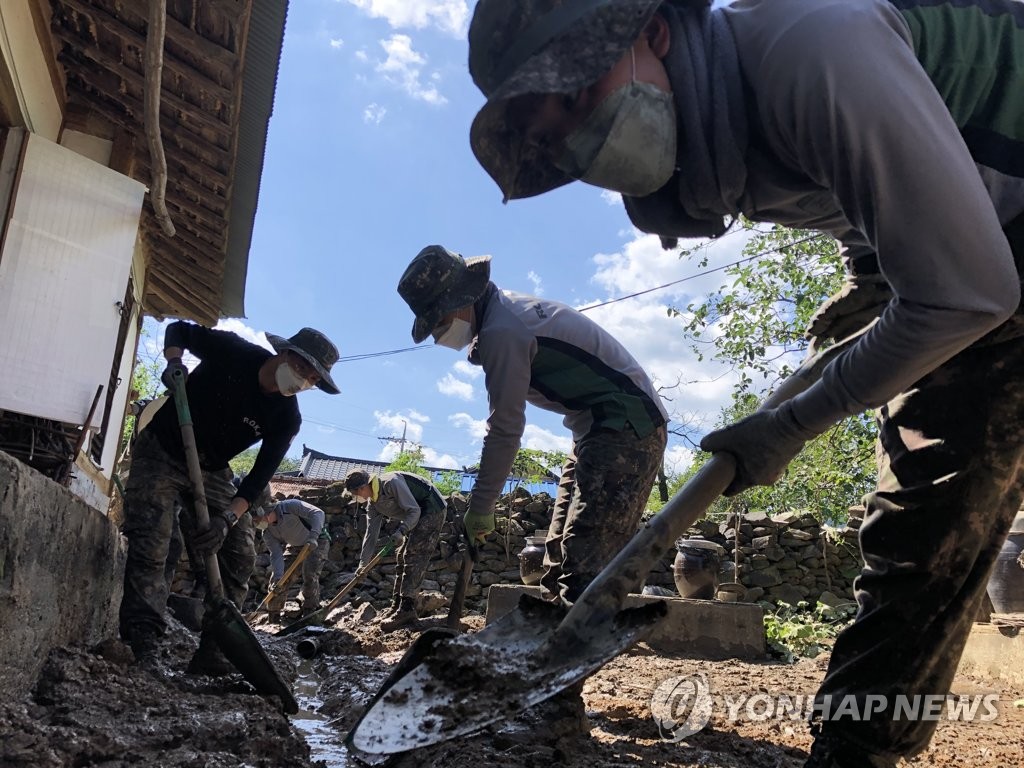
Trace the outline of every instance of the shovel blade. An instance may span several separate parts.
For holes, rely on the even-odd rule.
[[[298,713],[298,705],[290,687],[283,679],[235,605],[226,599],[218,599],[208,604],[206,611],[207,631],[211,632],[225,656],[259,693],[280,697],[285,713],[290,714]]]
[[[648,635],[665,612],[665,606],[660,603],[622,611],[586,639],[558,632],[564,609],[524,596],[515,610],[475,635],[432,639],[418,648],[414,645],[348,735],[347,743],[364,753],[391,754],[431,745],[472,733],[498,721],[506,720],[581,680]]]

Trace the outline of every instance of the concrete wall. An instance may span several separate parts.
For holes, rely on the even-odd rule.
[[[21,696],[31,687],[50,649],[64,644],[90,644],[116,633],[124,563],[124,550],[119,532],[107,517],[78,499],[67,490],[0,451],[0,696]]]

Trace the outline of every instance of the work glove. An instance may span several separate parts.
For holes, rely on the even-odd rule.
[[[317,537],[311,537],[305,542],[305,546],[309,547],[310,554],[318,548],[318,542]]]
[[[483,542],[486,536],[495,530],[495,519],[493,510],[485,513],[480,513],[469,510],[464,515],[463,521],[468,537],[472,540]]]
[[[180,357],[175,357],[170,359],[161,375],[161,381],[168,390],[174,392],[174,381],[173,376],[176,371],[180,371],[182,375],[182,383],[187,382],[188,370]]]
[[[222,546],[234,521],[234,515],[228,512],[213,516],[210,521],[210,526],[196,535],[194,543],[195,548],[202,556],[208,556],[217,553]]]
[[[805,428],[796,420],[791,403],[787,402],[777,408],[757,412],[732,425],[713,432],[704,437],[699,445],[702,450],[712,453],[724,452],[732,455],[737,463],[736,476],[725,492],[725,496],[732,496],[754,486],[771,485],[780,477],[789,463],[801,450],[807,441],[817,436],[815,432]]]
[[[888,283],[880,274],[848,275],[842,289],[825,301],[813,316],[804,336],[815,341],[815,346],[821,347],[821,343],[830,339],[838,341],[862,329],[879,317],[894,295]]]
[[[389,538],[389,542],[395,550],[404,544],[406,539],[404,526],[399,525]]]

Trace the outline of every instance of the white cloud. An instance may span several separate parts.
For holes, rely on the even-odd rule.
[[[247,325],[242,320],[235,318],[228,318],[218,322],[214,329],[232,332],[246,340],[258,345],[272,352],[273,349],[265,337],[264,332],[259,332]]]
[[[614,206],[618,205],[622,203],[622,197],[620,193],[605,189],[600,190],[600,197],[606,204]]]
[[[694,455],[694,451],[681,444],[669,445],[665,452],[664,459],[665,468],[668,475],[677,474],[688,468],[692,462]]]
[[[395,34],[379,43],[387,55],[386,59],[377,63],[375,69],[389,81],[400,87],[411,97],[436,105],[446,104],[447,100],[439,91],[434,83],[427,84],[422,81],[423,70],[427,62],[426,57],[412,48],[412,41],[409,36],[402,34]]]
[[[475,379],[483,375],[483,370],[481,366],[474,365],[467,360],[460,360],[453,365],[453,370],[459,375],[471,379]]]
[[[475,392],[474,387],[471,383],[457,379],[452,373],[448,373],[436,383],[438,391],[445,395],[459,398],[463,400],[470,401],[474,398]]]
[[[329,42],[330,47],[335,50],[338,50],[342,48],[344,44],[343,40],[339,38],[332,38]]]
[[[387,113],[387,109],[384,107],[376,103],[371,103],[363,110],[363,118],[364,122],[379,125]]]
[[[557,434],[532,424],[526,424],[522,440],[522,448],[545,451],[559,451],[567,453],[572,449],[572,438],[569,432]]]
[[[422,447],[422,462],[425,466],[434,467],[445,469],[461,469],[462,466],[456,458],[446,453],[441,453],[428,447]],[[377,457],[377,460],[390,463],[398,456],[400,446],[396,443],[389,443],[382,448]]]
[[[460,37],[466,32],[469,10],[466,0],[348,0],[348,2],[375,18],[384,18],[393,28],[405,28],[409,27],[420,29],[431,26],[451,35]]]
[[[417,412],[411,411],[407,413],[386,411],[374,411],[374,416],[376,420],[376,428],[383,431],[389,437],[401,438],[404,432],[407,443],[420,443],[423,435],[423,423],[428,422],[428,418]]]
[[[527,276],[528,280],[534,285],[533,294],[537,296],[542,296],[544,291],[542,284],[542,279],[534,270],[530,270]]]
[[[487,425],[485,419],[477,420],[466,413],[460,412],[449,416],[448,420],[454,427],[466,430],[473,442],[480,442],[487,433]]]
[[[354,55],[356,59],[364,63],[368,61],[369,57],[365,49],[358,49]]]

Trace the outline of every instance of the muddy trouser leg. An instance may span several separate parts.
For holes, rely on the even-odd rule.
[[[643,438],[638,438],[630,428],[621,432],[601,430],[589,434],[576,444],[572,491],[564,510],[558,506],[563,502],[563,490],[560,486],[546,545],[544,586],[558,594],[567,603],[573,603],[597,575],[635,534],[663,457],[667,430],[662,426]],[[558,570],[557,587],[552,583],[556,566]],[[564,520],[555,520],[564,514]]]
[[[937,723],[924,719],[893,718],[893,698],[947,694],[970,630],[985,593],[988,576],[1024,494],[1024,442],[1024,390],[1019,381],[1024,365],[1024,337],[998,343],[971,346],[879,411],[880,470],[878,490],[866,497],[867,513],[859,535],[865,566],[854,587],[859,609],[856,621],[838,637],[819,694],[819,706],[848,694],[858,698],[861,712],[867,695],[887,696],[888,709],[859,721],[848,718],[822,721],[820,739],[862,747],[867,752],[890,758],[914,755],[926,747]]]
[[[175,502],[188,487],[187,473],[183,464],[178,464],[162,449],[154,435],[142,431],[133,450],[132,466],[126,490],[125,517],[123,530],[128,542],[123,595],[119,613],[120,635],[129,642],[134,634],[162,635],[166,627],[164,615],[168,594],[168,584],[165,573],[172,530]]]
[[[572,502],[575,486],[576,454],[577,444],[574,444],[563,465],[552,511],[552,517],[545,542],[544,571],[540,582],[545,600],[556,600],[559,595],[559,579],[562,574],[561,568],[562,560],[562,534]]]
[[[165,577],[169,593],[173,585],[174,577],[184,548],[179,520],[178,510],[177,505],[171,515],[172,526],[171,535],[169,541],[168,554],[164,571]]]
[[[316,550],[309,554],[302,564],[302,590],[304,610],[314,610],[318,608],[321,600],[320,583],[320,574],[329,555],[331,543],[330,539],[322,536],[318,540],[318,545]]]
[[[399,556],[399,583],[395,585],[400,591],[396,592],[399,596],[414,598],[419,593],[419,589],[431,559],[437,550],[441,531],[445,518],[444,511],[433,508],[424,508],[417,525],[406,535],[406,539]]]

